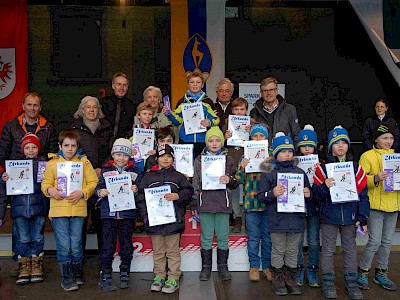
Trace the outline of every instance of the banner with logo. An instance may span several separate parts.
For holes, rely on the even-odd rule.
[[[225,77],[225,1],[205,0],[170,0],[171,12],[171,90],[173,108],[187,90],[187,75],[195,71],[201,73],[206,82],[204,90],[211,99],[216,99],[216,86],[219,80]]]
[[[0,105],[2,109],[0,116],[0,132],[5,123],[11,119],[15,118],[22,109],[21,105],[21,101],[24,95],[28,90],[28,38],[27,15],[27,5],[26,0],[2,0],[0,8],[0,100]]]

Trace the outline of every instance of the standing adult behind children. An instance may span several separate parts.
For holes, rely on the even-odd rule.
[[[373,138],[373,131],[376,126],[381,122],[389,123],[393,129],[394,142],[391,148],[395,149],[399,146],[400,142],[400,136],[399,129],[397,123],[394,118],[388,115],[389,105],[389,100],[385,98],[377,98],[374,103],[373,110],[374,108],[374,114],[370,117],[365,120],[363,127],[362,134],[363,140],[363,144],[366,150],[372,150],[375,142]]]
[[[225,133],[223,129],[230,114],[232,114],[232,104],[233,100],[232,97],[234,90],[234,84],[227,78],[222,78],[218,83],[216,88],[217,96],[215,105],[217,114],[220,119],[219,128]]]
[[[110,148],[113,142],[118,138],[126,138],[129,131],[132,130],[134,123],[134,118],[136,114],[136,108],[138,104],[127,97],[127,94],[129,86],[129,79],[127,75],[121,72],[118,72],[114,74],[112,81],[112,88],[114,92],[113,94],[104,98],[101,102],[103,110],[106,114],[107,119],[111,122],[112,128],[112,138],[110,142]]]
[[[267,124],[270,129],[269,144],[272,145],[272,137],[278,132],[284,132],[286,135],[291,137],[296,144],[299,131],[301,130],[299,125],[296,108],[292,105],[286,102],[286,101],[278,92],[277,84],[278,82],[276,78],[272,76],[268,76],[261,81],[260,88],[261,98],[254,103],[254,107],[250,112],[250,116],[255,119],[256,122]]]

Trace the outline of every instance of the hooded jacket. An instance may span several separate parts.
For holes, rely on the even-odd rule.
[[[400,136],[399,129],[397,123],[393,118],[386,115],[384,117],[381,121],[375,113],[374,116],[366,119],[363,126],[362,133],[363,143],[364,147],[368,150],[372,149],[374,143],[372,139],[372,134],[373,130],[379,123],[384,122],[391,124],[391,125],[393,129],[394,142],[392,146],[392,149],[396,149],[399,145],[400,141]]]

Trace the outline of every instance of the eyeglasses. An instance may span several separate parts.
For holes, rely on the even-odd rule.
[[[278,89],[276,88],[272,88],[274,89],[261,89],[261,92],[264,93],[272,92]]]

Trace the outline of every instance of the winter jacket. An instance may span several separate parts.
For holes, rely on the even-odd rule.
[[[29,218],[31,217],[38,216],[47,217],[47,206],[46,199],[41,191],[41,183],[37,182],[38,165],[38,161],[43,161],[44,159],[36,159],[32,159],[33,167],[33,181],[34,192],[31,194],[26,194],[16,195],[10,196],[11,204],[11,208],[10,215],[12,218],[21,217]],[[0,172],[0,181],[6,188],[6,183],[1,179],[1,175],[5,172]]]
[[[184,97],[179,100],[177,104],[177,108],[168,115],[169,120],[176,126],[182,125],[180,129],[179,134],[180,139],[187,143],[205,143],[205,138],[206,132],[191,134],[186,134],[183,122],[182,105],[185,104],[189,104],[198,102],[202,103],[204,114],[205,119],[208,119],[211,123],[210,127],[219,125],[219,119],[215,110],[214,109],[214,105],[211,99],[204,94],[204,97],[197,101],[193,98],[186,94],[185,93]]]
[[[103,173],[113,171],[118,171],[119,174],[126,173],[135,173],[131,174],[137,178],[132,183],[133,186],[135,184],[138,188],[143,175],[133,162],[129,161],[127,166],[121,168],[114,165],[114,161],[111,160],[105,164],[101,169],[101,175],[97,186],[95,192],[96,196],[101,189],[106,189],[106,183]],[[133,210],[127,210],[116,212],[110,212],[108,197],[105,197],[100,200],[100,219],[124,219],[126,218],[133,219],[136,217],[136,211],[132,209]]]
[[[364,147],[368,150],[372,150],[374,142],[372,139],[372,134],[373,130],[379,123],[384,122],[391,124],[393,128],[394,132],[394,142],[392,146],[392,149],[396,149],[400,144],[400,136],[399,129],[397,123],[393,118],[386,115],[384,117],[381,121],[375,113],[373,117],[371,117],[367,118],[363,126],[362,133],[363,143]]]
[[[204,148],[203,153],[196,158],[194,164],[194,172],[193,181],[194,192],[193,199],[191,203],[191,209],[196,210],[200,213],[232,213],[232,202],[230,193],[227,189],[215,190],[202,190],[202,181],[201,158],[202,155],[210,155],[208,148]],[[225,174],[230,177],[229,183],[225,186],[232,189],[237,188],[237,181],[234,176],[237,168],[232,158],[228,154],[226,149],[222,148],[216,155],[226,155]]]
[[[84,123],[82,118],[77,118],[70,127],[77,130],[80,136],[80,146],[83,150],[92,164],[93,168],[99,168],[107,162],[107,158],[109,157],[111,149],[109,147],[112,136],[112,130],[111,123],[107,120],[103,118],[99,119],[100,123],[100,127],[93,133]]]
[[[170,235],[183,232],[185,228],[185,208],[187,201],[193,196],[193,187],[183,174],[177,171],[173,167],[159,170],[158,165],[155,165],[150,172],[145,174],[140,184],[139,193],[137,199],[138,207],[143,220],[148,220],[147,209],[144,191],[145,188],[152,188],[159,187],[163,185],[169,185],[171,188],[171,193],[178,193],[179,199],[173,202],[177,222],[168,224],[153,226],[149,227],[146,221],[145,224],[145,229],[148,234],[153,235]]]
[[[386,192],[384,190],[384,181],[379,181],[376,185],[374,181],[374,176],[379,173],[383,171],[382,166],[382,154],[390,154],[395,153],[393,149],[388,150],[382,149],[378,149],[374,148],[364,153],[363,153],[360,159],[359,163],[362,167],[366,175],[368,183],[368,193],[370,204],[370,209],[377,210],[387,212],[391,212],[400,211],[400,191]]]
[[[72,159],[72,162],[83,162],[83,174],[82,191],[84,195],[82,199],[81,199],[74,205],[68,202],[68,200],[58,200],[51,198],[47,191],[48,188],[57,187],[57,163],[67,162],[63,156],[60,150],[58,154],[50,154],[48,157],[52,159],[47,163],[41,187],[42,191],[46,197],[50,197],[50,209],[49,216],[50,218],[57,217],[87,217],[87,200],[93,195],[98,182],[97,176],[90,162],[85,155],[76,154]]]
[[[27,132],[24,122],[24,111],[18,117],[10,121],[5,124],[1,135],[0,146],[0,166],[4,167],[5,161],[6,160],[24,159],[22,148],[21,150],[22,139]],[[38,156],[41,157],[46,157],[48,153],[58,152],[58,139],[53,125],[44,118],[43,116],[39,115],[37,128],[35,133],[39,138],[41,145],[41,150]]]
[[[279,105],[276,109],[274,116],[274,120],[273,124],[268,124],[266,117],[267,112],[263,108],[263,103],[265,99],[261,98],[255,102],[254,107],[250,112],[250,116],[257,122],[266,124],[269,128],[269,144],[272,145],[272,140],[277,132],[284,132],[286,136],[290,136],[296,144],[297,140],[298,134],[301,130],[299,125],[298,120],[296,109],[293,105],[287,103],[285,99],[279,95],[278,96]]]
[[[232,115],[232,98],[230,101],[225,108],[225,110],[222,106],[219,99],[217,97],[216,101],[215,106],[217,114],[220,120],[219,125],[220,129],[225,133],[226,129],[224,132],[223,129],[225,126],[229,117],[229,115]]]
[[[259,184],[259,191],[257,195],[258,200],[267,204],[268,218],[268,228],[269,232],[279,232],[300,233],[304,231],[305,223],[305,213],[283,213],[277,211],[277,197],[274,196],[273,190],[277,185],[277,177],[278,173],[303,174],[304,182],[304,188],[310,188],[310,197],[305,199],[305,203],[311,200],[313,196],[310,184],[304,171],[294,165],[294,160],[291,161],[276,161],[275,165],[266,163],[263,164],[263,168],[266,172],[261,174],[261,180]]]
[[[321,223],[335,225],[354,225],[359,220],[362,226],[366,225],[369,215],[370,208],[367,183],[367,178],[362,168],[358,163],[346,160],[353,164],[357,190],[359,201],[355,201],[342,203],[332,203],[329,188],[326,186],[325,181],[328,177],[326,172],[326,168],[325,164],[321,164],[316,170],[313,187],[314,196],[320,203],[320,211]],[[339,162],[339,158],[330,156],[328,159],[328,163],[332,163]]]

